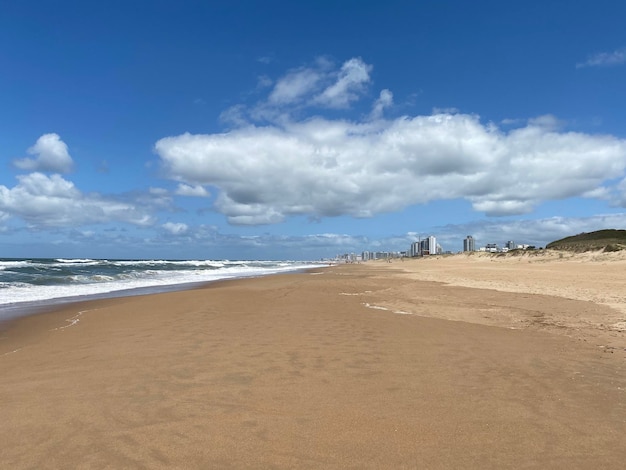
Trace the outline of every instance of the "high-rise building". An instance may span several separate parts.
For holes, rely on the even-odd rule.
[[[466,252],[471,252],[475,251],[475,242],[474,238],[470,235],[468,235],[463,241],[463,251]]]
[[[420,241],[419,245],[420,251],[420,256],[431,255],[436,254],[436,237],[430,236]]]
[[[432,236],[429,236],[427,240],[428,240],[428,254],[431,255],[436,255],[437,253],[437,248],[436,237]]]
[[[414,257],[418,256],[433,255],[440,253],[442,251],[440,245],[438,245],[434,236],[429,236],[429,237],[422,239],[411,244],[409,251],[409,256]]]
[[[506,248],[512,250],[516,248],[514,241],[510,240],[506,242]]]

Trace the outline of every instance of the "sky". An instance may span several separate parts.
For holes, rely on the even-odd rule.
[[[417,239],[434,234],[444,250],[458,252],[466,235],[473,235],[478,246],[509,241],[539,246],[570,235],[607,228],[626,229],[626,2],[600,0],[558,1],[326,1],[190,1],[0,0],[0,257],[157,258],[180,259],[316,259],[366,251],[405,251]]]

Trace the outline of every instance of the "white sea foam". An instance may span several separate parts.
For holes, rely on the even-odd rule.
[[[372,305],[368,303],[364,303],[363,305],[368,308],[380,310],[388,311],[389,309],[385,307],[380,306]]]
[[[79,323],[80,319],[79,317],[83,315],[85,313],[94,310],[85,310],[80,312],[71,318],[64,320],[70,324],[55,328],[49,331],[57,331],[66,329]]]
[[[224,279],[260,276],[315,267],[320,265],[291,262],[281,263],[257,261],[236,262],[224,261],[164,261],[160,260],[138,261],[102,261],[84,259],[78,260],[63,259],[63,261],[55,260],[66,266],[79,263],[85,266],[100,263],[124,265],[130,268],[117,273],[105,274],[95,272],[65,275],[66,282],[49,285],[38,285],[16,280],[0,280],[0,306],[18,305],[24,303],[41,302],[53,299],[105,295],[121,291],[140,289],[148,289],[155,291],[186,284],[201,283]],[[23,266],[41,266],[52,272],[55,264],[38,263],[34,261],[2,261],[3,267],[13,263],[12,267]],[[4,316],[0,310],[0,320]],[[189,269],[182,269],[185,265]]]
[[[101,260],[85,259],[68,259],[58,258],[55,260],[61,263],[73,264],[96,263],[101,262]]]
[[[22,267],[30,265],[31,264],[27,261],[0,261],[0,270],[11,269],[11,268]]]

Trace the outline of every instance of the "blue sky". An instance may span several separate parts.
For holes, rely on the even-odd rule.
[[[471,233],[480,245],[510,241],[541,246],[560,237],[603,228],[626,228],[626,3],[614,1],[331,1],[10,1],[0,0],[0,257],[209,258],[313,259],[366,250],[405,250],[418,236],[435,235],[445,250],[460,251],[463,237]]]

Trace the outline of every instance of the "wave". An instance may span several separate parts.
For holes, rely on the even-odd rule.
[[[83,259],[72,259],[56,258],[55,260],[60,263],[73,264],[77,264],[92,263],[96,262],[107,261],[105,260]]]
[[[23,260],[25,261],[0,261],[0,270],[3,270],[12,268],[29,266],[32,263],[29,261]]]
[[[53,259],[19,260],[0,260],[0,265],[5,267],[4,271],[0,270],[0,287],[2,291],[0,298],[0,307],[28,302],[41,302],[54,299],[98,295],[140,289],[160,289],[197,283],[210,282],[215,280],[241,277],[260,276],[297,270],[315,266],[311,263],[297,262],[206,260],[106,260],[57,258]]]

